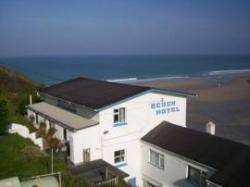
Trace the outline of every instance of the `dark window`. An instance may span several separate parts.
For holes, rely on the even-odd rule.
[[[126,111],[124,107],[118,109],[114,109],[114,123],[122,123],[126,122]]]
[[[36,124],[38,124],[38,114],[36,112],[35,117]]]
[[[49,122],[49,127],[51,128],[55,128],[55,126],[54,122],[50,121]]]
[[[90,149],[89,148],[87,149],[83,149],[83,162],[89,162],[90,160]]]
[[[206,187],[206,174],[200,170],[196,168],[189,166],[188,167],[188,177],[187,179],[194,185],[198,187]]]
[[[114,152],[114,163],[124,162],[125,160],[125,150],[123,149],[124,150],[119,150]]]
[[[157,187],[151,183],[147,181],[143,180],[143,187]]]
[[[64,128],[63,129],[64,140],[67,140],[67,130],[68,129]]]
[[[57,101],[57,105],[62,108],[75,113],[76,112],[76,108],[75,104],[61,99],[58,99]]]

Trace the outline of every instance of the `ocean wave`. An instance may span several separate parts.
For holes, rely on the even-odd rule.
[[[222,75],[233,74],[249,73],[250,73],[250,69],[235,69],[233,70],[221,70],[211,71],[207,73],[207,75],[212,76]]]
[[[136,81],[139,79],[136,77],[130,77],[132,78],[128,78],[114,79],[107,79],[108,82],[127,82]]]
[[[187,79],[191,77],[189,76],[161,76],[163,77],[159,77],[143,78],[133,77],[129,78],[113,79],[109,79],[106,81],[111,82],[147,82],[151,81],[164,80],[168,80],[183,79]]]

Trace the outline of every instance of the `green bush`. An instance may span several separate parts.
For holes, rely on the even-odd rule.
[[[22,115],[26,115],[27,113],[27,111],[26,106],[29,105],[29,98],[30,94],[24,94],[20,96],[18,100],[17,112]],[[42,101],[40,97],[39,98],[36,94],[32,94],[32,102],[35,103],[40,102]]]
[[[27,111],[26,113],[27,110],[26,107],[29,103],[29,100],[27,95],[22,95],[24,96],[19,97],[19,100],[17,108],[17,112],[22,115],[26,115]]]
[[[40,122],[39,130],[40,129],[45,129],[46,131],[46,123],[44,122]]]
[[[94,185],[89,183],[84,177],[74,177],[70,175],[66,174],[63,174],[62,177],[62,187],[94,187]]]
[[[10,111],[8,101],[4,99],[1,99],[0,102],[0,134],[4,134],[5,132],[5,130],[9,122],[9,113]]]
[[[49,136],[50,135],[54,135],[56,131],[56,129],[54,128],[50,128],[48,131]]]

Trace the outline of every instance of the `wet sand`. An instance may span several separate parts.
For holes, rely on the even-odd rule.
[[[187,107],[187,126],[193,128],[203,131],[205,130],[205,124],[209,121],[213,121],[216,125],[216,135],[220,136],[244,143],[249,144],[250,146],[250,74],[243,75],[238,75],[223,77],[217,77],[206,79],[171,80],[161,80],[137,83],[137,85],[151,86],[152,87],[178,90],[198,94],[195,96],[189,97]]]

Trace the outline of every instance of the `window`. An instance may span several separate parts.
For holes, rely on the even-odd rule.
[[[188,166],[188,174],[187,179],[194,185],[198,187],[205,187],[206,185],[206,174],[198,169],[190,166]]]
[[[150,151],[149,162],[153,165],[161,169],[164,169],[164,155],[150,149]]]
[[[157,187],[151,183],[147,181],[143,180],[143,187]]]
[[[67,129],[65,128],[63,128],[63,136],[64,140],[67,140]]]
[[[54,122],[53,122],[49,120],[49,127],[51,128],[55,128],[55,126]]]
[[[90,149],[89,148],[87,149],[83,149],[83,162],[86,162],[90,161]]]
[[[119,150],[114,152],[114,163],[118,163],[126,161],[125,160],[125,150],[123,149],[124,150]]]
[[[76,108],[75,104],[61,99],[58,99],[57,102],[57,106],[58,106],[69,111],[76,113]]]
[[[121,107],[123,108],[115,109],[114,110],[114,121],[115,125],[117,123],[125,123],[126,121],[126,112],[125,107]]]
[[[39,114],[35,113],[35,121],[37,125],[39,123],[38,119],[38,115]]]

